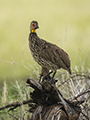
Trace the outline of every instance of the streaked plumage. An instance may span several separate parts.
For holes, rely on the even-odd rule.
[[[32,55],[34,59],[38,64],[44,68],[46,68],[50,70],[55,71],[58,69],[62,68],[66,70],[71,74],[70,63],[69,55],[62,49],[57,46],[56,45],[46,41],[47,40],[44,40],[38,37],[37,33],[35,31],[38,27],[38,22],[36,21],[32,21],[30,25],[30,29],[29,40],[29,47]]]

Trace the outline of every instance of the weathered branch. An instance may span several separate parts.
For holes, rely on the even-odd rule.
[[[81,79],[77,79],[80,80],[84,80],[84,78],[89,79],[90,81],[90,76],[78,74],[76,74],[72,76],[63,82],[61,82],[61,84],[57,87],[59,87],[68,82],[69,82],[69,80],[74,78],[77,77],[84,77]],[[78,80],[76,79],[74,80],[72,81],[74,81]]]
[[[31,98],[35,101],[33,102],[37,102],[35,103],[39,105],[36,107],[36,111],[34,108],[34,114],[33,112],[32,120],[38,120],[40,119],[36,119],[36,115],[37,117],[36,113],[38,112],[38,116],[39,118],[39,114],[42,112],[40,111],[44,111],[48,105],[48,109],[47,111],[50,110],[48,111],[53,111],[54,108],[51,109],[50,106],[56,105],[53,107],[60,107],[59,109],[64,112],[65,112],[62,120],[64,119],[64,116],[66,116],[65,120],[69,119],[70,120],[76,120],[79,116],[81,110],[79,106],[78,108],[77,104],[76,106],[72,106],[72,102],[70,106],[70,100],[69,102],[64,99],[62,95],[58,89],[58,88],[48,82],[49,81],[44,80],[43,84],[42,82],[42,86],[43,90],[42,88],[40,92],[40,89],[36,89],[33,85],[33,88],[35,88],[35,91],[31,94]],[[31,87],[32,82],[31,82],[32,80],[30,79],[28,79],[28,83],[29,83]],[[48,113],[46,112],[45,111],[46,115],[46,116],[44,114],[44,118],[42,117],[43,120],[47,120],[45,119],[46,117]],[[52,117],[57,113],[57,109],[56,112],[51,115]],[[34,82],[36,83],[34,79],[33,82],[34,83]],[[43,112],[41,115],[42,116],[43,116]],[[60,114],[59,112],[59,116],[61,116]],[[49,120],[49,116],[47,119]],[[36,84],[34,84],[34,85],[36,86]],[[31,107],[30,111],[32,109]],[[55,120],[57,120],[56,118]],[[38,88],[38,85],[37,87]]]
[[[35,89],[41,90],[42,92],[42,85],[36,80],[31,79],[27,79],[27,82],[30,86],[31,87]]]
[[[3,107],[0,107],[0,110],[3,110],[7,108],[10,108],[9,111],[21,106],[22,105],[23,105],[33,102],[33,100],[29,99],[31,100],[25,100],[22,102],[18,102],[18,101],[7,105]],[[12,107],[12,108],[11,109],[11,107]]]
[[[87,120],[89,120],[89,118],[81,111],[80,104],[82,104],[82,101],[76,101],[77,98],[81,96],[90,92],[90,87],[86,90],[83,92],[78,94],[77,96],[73,97],[73,99],[66,100],[60,92],[58,88],[54,85],[56,84],[52,84],[48,81],[50,80],[45,80],[41,83],[40,84],[37,80],[29,79],[27,81],[28,86],[32,87],[35,90],[32,92],[30,92],[30,100],[26,100],[22,102],[15,102],[13,103],[0,108],[0,110],[5,110],[3,109],[9,108],[8,112],[9,111],[14,110],[14,109],[23,105],[28,104],[30,108],[29,111],[29,112],[33,114],[32,115],[31,119],[28,118],[28,120],[47,120],[45,119],[49,120],[53,119],[54,120],[77,120],[77,117],[78,119],[80,113],[81,113],[85,116]],[[81,78],[86,77],[88,78],[86,79],[90,79],[90,78],[84,75],[83,76],[78,74],[78,76],[83,77]],[[67,81],[65,82],[67,82],[71,79],[67,79]],[[73,79],[76,76],[72,76]],[[64,81],[63,84],[65,83]]]
[[[90,89],[89,89],[85,90],[85,91],[80,93],[71,100],[74,100],[83,95],[90,92]]]

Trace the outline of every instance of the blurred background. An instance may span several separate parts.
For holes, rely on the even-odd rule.
[[[44,39],[57,45],[65,50],[69,54],[71,61],[71,65],[72,71],[74,68],[78,68],[78,70],[83,69],[83,71],[86,71],[90,69],[90,63],[89,65],[90,59],[90,0],[59,0],[47,0],[49,1],[39,0],[0,0],[0,85],[2,85],[4,81],[8,82],[6,83],[13,82],[16,80],[24,81],[28,78],[35,78],[39,77],[37,76],[40,72],[40,67],[33,59],[30,52],[28,44],[28,38],[30,30],[30,22],[33,20],[37,20],[39,24],[39,28],[37,31],[38,36],[39,36]]]

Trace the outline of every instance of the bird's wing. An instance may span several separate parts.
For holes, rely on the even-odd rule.
[[[42,50],[41,55],[40,53],[40,57],[41,57],[47,61],[49,61],[58,66],[58,68],[64,68],[65,69],[70,67],[70,60],[68,54],[62,49],[55,45],[48,42],[45,42],[44,47]]]
[[[55,45],[55,52],[57,55],[58,59],[61,59],[66,66],[69,67],[70,67],[70,62],[69,55],[62,49]]]
[[[40,52],[40,57],[41,57],[47,61],[49,61],[53,63],[54,63],[55,59],[55,58],[52,47],[53,44],[50,43],[45,41],[43,46],[42,49],[41,54]]]

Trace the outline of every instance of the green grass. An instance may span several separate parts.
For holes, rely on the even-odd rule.
[[[46,1],[36,0],[26,0],[28,1],[22,0],[9,0],[5,1],[0,1],[0,82],[3,82],[5,79],[10,81],[19,79],[24,80],[29,77],[33,77],[36,78],[37,71],[37,69],[39,74],[40,70],[40,67],[35,62],[32,58],[28,45],[29,26],[31,21],[36,19],[39,23],[39,25],[40,29],[36,31],[40,37],[43,38],[48,41],[56,44],[62,48],[67,51],[70,56],[72,64],[72,69],[76,66],[80,66],[81,68],[83,64],[85,69],[85,72],[90,66],[89,62],[90,60],[89,54],[90,52],[90,32],[89,34],[90,28],[90,1],[88,0],[84,1],[73,0],[75,1],[69,0],[70,1],[65,0],[61,1],[59,0],[55,1],[50,0]]]
[[[69,100],[73,99],[76,96],[81,93],[86,91],[89,88],[90,84],[90,79],[88,78],[89,74],[90,73],[84,73],[82,70],[81,73],[77,73],[80,75],[78,77],[76,73],[80,70],[78,70],[78,67],[74,69],[74,73],[71,77],[67,76],[69,75],[63,72],[62,71],[61,75],[59,71],[58,77],[57,75],[59,82],[58,80],[57,87],[58,87],[60,91],[63,96],[64,97]],[[21,103],[24,101],[22,100],[26,100],[30,99],[30,92],[34,90],[29,86],[26,86],[24,81],[20,82],[21,81],[15,81],[13,84],[13,82],[8,85],[6,81],[4,81],[4,84],[2,86],[2,92],[0,91],[1,92],[0,103],[0,108],[3,106],[13,103],[15,103],[17,101]],[[7,112],[11,107],[1,111],[0,109],[0,119],[1,117],[4,120],[8,120],[12,119],[19,120],[21,117],[25,119],[26,120],[27,116],[31,114],[27,111],[31,108],[27,105],[23,105],[20,107],[16,108],[12,111]],[[85,94],[81,97],[78,98],[78,100],[83,100],[85,97],[85,100],[83,104],[81,106],[83,113],[87,115],[89,119],[90,117],[90,113],[89,115],[90,109],[89,110],[90,106],[90,98],[89,100],[90,96],[88,92],[87,94]],[[81,115],[83,114],[80,114],[80,120],[82,120],[82,118],[85,118]],[[68,80],[67,81],[67,82],[64,81]]]

